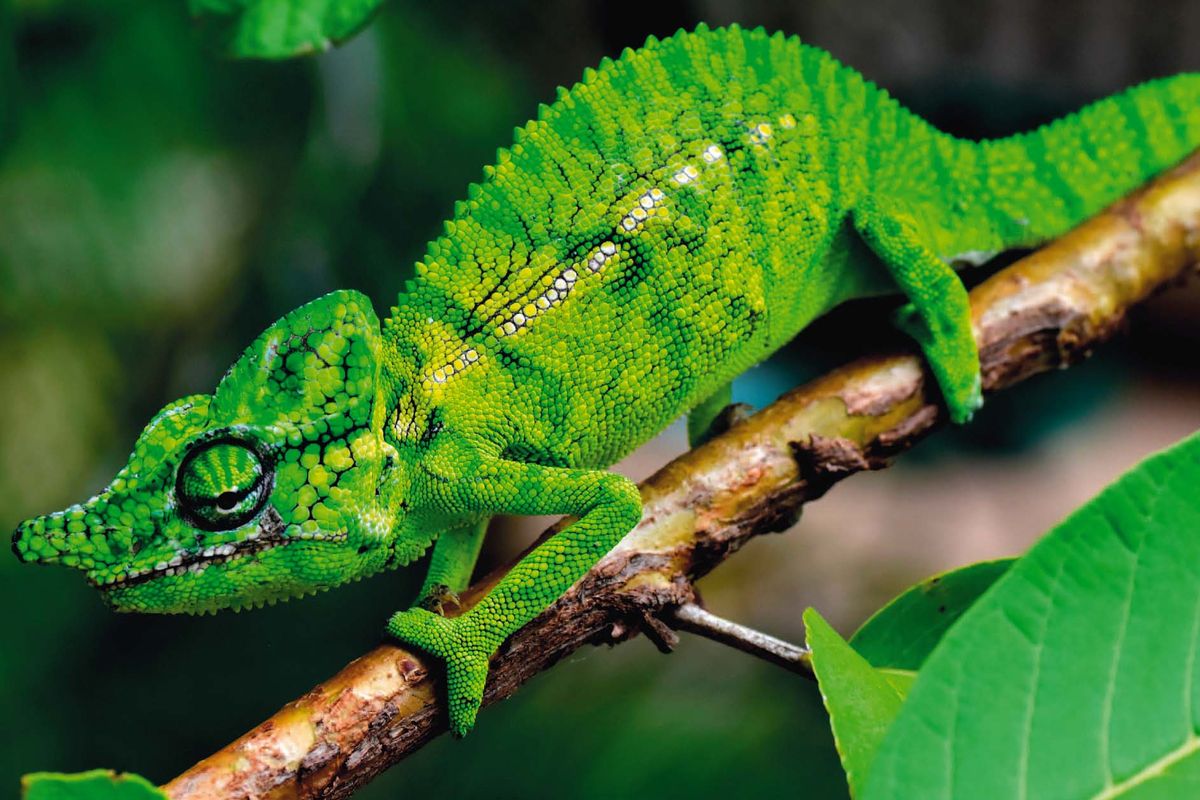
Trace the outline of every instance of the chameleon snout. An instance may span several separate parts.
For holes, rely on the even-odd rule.
[[[19,560],[26,563],[37,562],[56,562],[66,551],[65,526],[61,524],[57,518],[62,516],[64,512],[56,514],[34,517],[18,524],[12,535],[12,550]]]
[[[28,520],[19,524],[15,529],[11,538],[11,545],[14,555],[21,561],[27,563],[36,560],[31,554],[29,549],[28,534],[32,520]]]
[[[89,569],[95,565],[97,558],[110,554],[107,540],[108,528],[92,511],[87,505],[75,505],[63,511],[36,517],[21,522],[14,531],[12,538],[12,548],[15,555],[23,562],[56,563],[78,568]]]

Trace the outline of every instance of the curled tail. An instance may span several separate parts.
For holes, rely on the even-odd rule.
[[[1004,246],[1029,246],[1059,235],[1187,156],[1200,145],[1200,73],[1186,73],[1145,83],[1094,103],[1073,114],[1030,132],[979,144],[986,166],[984,191],[996,229]]]

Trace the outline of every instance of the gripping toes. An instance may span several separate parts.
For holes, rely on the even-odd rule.
[[[446,687],[450,729],[455,736],[464,737],[472,728],[481,703],[488,673],[490,657],[498,645],[474,624],[469,615],[451,619],[443,617],[421,608],[413,608],[393,614],[387,626],[388,633],[394,637],[442,659],[446,668]]]
[[[983,404],[978,358],[973,347],[966,346],[961,337],[954,335],[953,330],[933,330],[919,308],[912,302],[898,308],[893,317],[894,324],[920,344],[927,357],[930,368],[943,394],[952,421],[959,424],[966,423]]]

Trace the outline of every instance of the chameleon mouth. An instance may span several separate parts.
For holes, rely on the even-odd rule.
[[[185,551],[176,553],[170,560],[160,561],[147,568],[136,569],[105,579],[89,576],[89,582],[96,588],[106,591],[130,587],[165,577],[200,573],[211,566],[258,553],[270,548],[284,544],[286,540],[264,541],[258,538],[212,546],[199,551]]]
[[[130,587],[167,577],[200,574],[211,566],[249,557],[277,547],[302,542],[344,543],[348,537],[346,531],[335,534],[311,533],[300,533],[294,536],[284,535],[285,526],[275,509],[269,507],[257,530],[242,539],[191,551],[178,551],[168,560],[161,560],[150,566],[134,568],[120,574],[103,576],[89,573],[88,580],[93,587],[106,592]]]
[[[295,543],[318,541],[328,543],[344,543],[348,535],[344,533],[334,535],[314,536],[302,536],[295,538],[280,538],[265,542],[262,538],[208,547],[202,551],[178,553],[170,561],[161,561],[149,568],[131,571],[106,580],[89,576],[89,583],[98,590],[109,591],[128,588],[165,577],[202,573],[210,566],[248,557],[273,548]]]

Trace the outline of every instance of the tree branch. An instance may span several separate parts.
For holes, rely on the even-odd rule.
[[[694,602],[685,604],[671,611],[670,618],[675,628],[699,635],[775,664],[783,668],[809,678],[814,678],[810,649],[790,643],[711,613]]]
[[[644,514],[640,524],[559,601],[508,640],[493,664],[484,704],[510,696],[527,680],[585,644],[616,643],[645,628],[670,644],[659,618],[694,601],[693,583],[756,535],[785,530],[797,520],[802,504],[823,494],[832,484],[860,470],[878,469],[941,423],[945,414],[920,360],[910,353],[864,358],[794,391],[716,439],[670,463],[643,484]],[[996,274],[971,293],[975,331],[980,348],[985,391],[994,392],[1033,374],[1075,362],[1114,333],[1131,307],[1159,289],[1180,280],[1200,254],[1200,154],[1046,248]],[[174,800],[205,798],[344,798],[446,729],[436,660],[387,643],[363,656],[247,734],[164,786]],[[477,583],[463,598],[465,607],[478,600],[501,577],[498,572]]]

